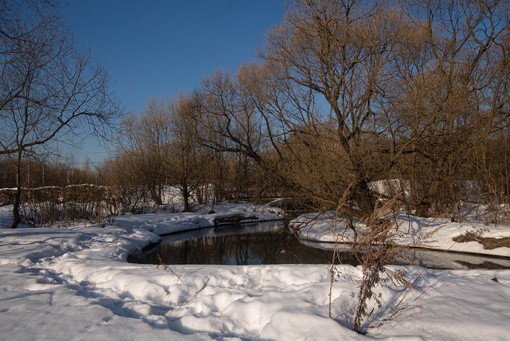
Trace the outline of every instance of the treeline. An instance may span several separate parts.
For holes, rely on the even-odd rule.
[[[203,164],[194,163],[195,169],[185,173],[175,171],[179,165],[172,160],[172,169],[164,165],[163,155],[152,155],[146,158],[133,152],[131,159],[126,154],[118,155],[95,166],[86,165],[82,167],[72,166],[73,162],[41,160],[34,157],[24,160],[21,165],[22,172],[17,172],[16,164],[8,158],[0,159],[0,205],[14,204],[18,191],[17,180],[26,185],[21,188],[20,213],[24,222],[35,225],[48,224],[68,224],[79,221],[102,222],[109,216],[127,213],[143,213],[156,211],[160,209],[192,211],[196,204],[211,204],[227,200],[253,200],[260,196],[254,193],[259,187],[251,175],[255,175],[255,170],[249,159],[241,160],[216,153],[204,155]]]
[[[0,205],[16,204],[17,194],[20,193],[20,204],[19,212],[23,222],[33,225],[54,224],[60,224],[67,225],[77,221],[87,220],[93,223],[102,223],[106,216],[117,213],[112,208],[112,201],[105,186],[100,186],[97,172],[89,166],[79,167],[73,167],[70,162],[51,162],[33,157],[26,159],[19,164],[8,158],[0,159]],[[26,185],[18,192],[18,182]]]
[[[181,94],[176,100],[150,98],[145,109],[139,116],[130,115],[124,120],[116,157],[106,162],[99,168],[99,172],[105,176],[110,184],[127,187],[136,184],[148,190],[151,198],[156,205],[164,204],[165,186],[171,185],[177,188],[183,200],[185,212],[191,210],[193,202],[203,203],[227,200],[254,199],[276,195],[277,191],[274,182],[270,183],[274,177],[263,173],[251,156],[241,153],[236,150],[221,150],[207,145],[214,133],[200,121],[197,115],[202,112],[203,104],[200,97],[196,95],[189,96]]]
[[[56,186],[63,187],[68,185],[85,184],[98,184],[99,180],[95,167],[88,163],[81,167],[73,166],[73,162],[65,161],[50,161],[46,158],[40,157],[31,157],[21,161],[20,171],[21,181],[27,188],[33,188],[49,186]],[[0,188],[16,188],[17,184],[16,179],[16,163],[8,158],[0,158]]]
[[[334,210],[342,200],[363,215],[374,211],[377,194],[370,189],[370,182],[386,179],[398,179],[408,207],[423,216],[456,212],[460,201],[473,199],[497,204],[508,202],[510,141],[509,130],[509,107],[510,41],[508,1],[341,1],[329,0],[315,1],[297,0],[292,2],[282,23],[267,34],[265,45],[260,50],[261,63],[243,63],[234,76],[221,70],[204,79],[201,86],[191,93],[172,99],[150,99],[140,116],[132,115],[124,121],[124,133],[119,142],[119,153],[109,166],[128,172],[123,178],[133,177],[149,186],[155,202],[160,201],[161,185],[168,183],[179,184],[184,198],[200,183],[213,183],[218,194],[231,190],[236,195],[262,196],[289,195],[309,198],[321,208]]]

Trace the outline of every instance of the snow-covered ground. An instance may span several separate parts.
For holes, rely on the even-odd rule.
[[[214,214],[203,213],[130,215],[117,217],[113,225],[103,228],[92,226],[77,226],[67,229],[30,228],[8,229],[7,208],[0,209],[0,340],[137,340],[141,339],[166,340],[252,340],[506,340],[510,339],[510,270],[433,270],[411,266],[406,270],[416,289],[405,289],[389,285],[379,288],[381,307],[377,308],[366,322],[367,334],[361,335],[350,331],[360,269],[346,265],[339,266],[331,294],[333,319],[328,318],[330,267],[326,265],[210,266],[191,265],[159,266],[126,263],[128,255],[159,239],[159,234],[211,225],[216,219],[235,215],[249,217],[257,216],[259,220],[278,218],[278,212],[268,207],[245,205],[217,206]],[[464,229],[481,228],[472,224],[414,218],[407,226],[415,235],[437,228],[435,248],[441,246]],[[510,236],[510,226],[484,226],[484,235]],[[472,242],[459,246],[473,252],[485,252]],[[312,236],[326,235],[323,224],[318,229],[308,228]],[[497,248],[497,254],[510,256],[509,248]]]
[[[405,245],[436,250],[481,254],[495,256],[510,257],[510,248],[504,247],[492,249],[484,249],[481,243],[474,241],[462,243],[453,242],[452,238],[469,232],[486,238],[490,237],[497,238],[510,237],[510,225],[497,225],[484,223],[481,218],[472,214],[464,216],[462,222],[452,222],[451,219],[441,218],[427,219],[401,214],[396,216],[397,228],[392,238]],[[301,238],[314,241],[348,243],[354,241],[354,231],[348,227],[348,222],[334,212],[304,214],[290,222],[290,227],[299,232]],[[365,225],[359,221],[352,222],[358,231],[363,231]]]

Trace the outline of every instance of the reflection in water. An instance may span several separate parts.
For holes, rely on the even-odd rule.
[[[280,264],[329,264],[333,256],[331,251],[307,247],[299,242],[297,238],[286,230],[275,231],[202,236],[197,238],[170,242],[162,242],[157,251],[147,254],[140,258],[140,263],[159,264],[161,259],[165,264],[204,264],[237,265]]]
[[[164,238],[157,248],[149,251],[137,258],[129,258],[131,262],[150,264],[200,264],[233,265],[286,264],[330,264],[333,257],[333,244],[327,243],[302,242],[294,235],[286,229],[283,222],[266,222],[255,224],[205,229],[182,233],[174,234]],[[483,257],[472,255],[425,250],[411,249],[408,253],[407,260],[403,260],[398,264],[409,264],[409,258],[412,264],[416,264],[433,268],[452,269],[481,268],[490,269],[510,267],[510,259]],[[336,260],[336,263],[358,265],[355,255],[349,252],[349,245],[345,245]]]
[[[510,268],[510,258],[473,254],[454,252],[450,252],[439,250],[432,250],[417,248],[409,248],[393,263],[396,265],[417,265],[434,269],[506,269]],[[302,243],[310,247],[323,249],[333,252],[335,244],[330,243],[307,241],[302,241]],[[348,250],[352,247],[348,244],[337,244],[337,250],[344,250],[340,253],[352,254]]]

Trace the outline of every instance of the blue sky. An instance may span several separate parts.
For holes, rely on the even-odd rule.
[[[112,80],[112,89],[121,102],[126,111],[141,113],[149,96],[167,95],[172,98],[182,91],[187,92],[199,87],[201,80],[219,68],[235,72],[243,62],[256,60],[256,48],[264,43],[266,31],[281,22],[285,8],[286,0],[68,0],[62,14],[79,47],[89,47],[93,58],[107,68]],[[107,155],[105,151],[88,142],[81,150],[73,152],[78,164],[88,157],[94,162],[98,162]]]

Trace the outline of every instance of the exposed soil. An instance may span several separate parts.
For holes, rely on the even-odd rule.
[[[242,222],[244,220],[256,220],[260,219],[256,216],[255,216],[254,216],[232,215],[234,216],[221,217],[215,218],[214,221],[214,225],[229,224],[234,224]]]
[[[488,249],[489,250],[501,247],[510,247],[510,237],[497,238],[489,237],[482,237],[479,233],[475,233],[468,231],[466,233],[452,238],[453,242],[462,243],[467,242],[476,241],[483,245],[484,249]]]

